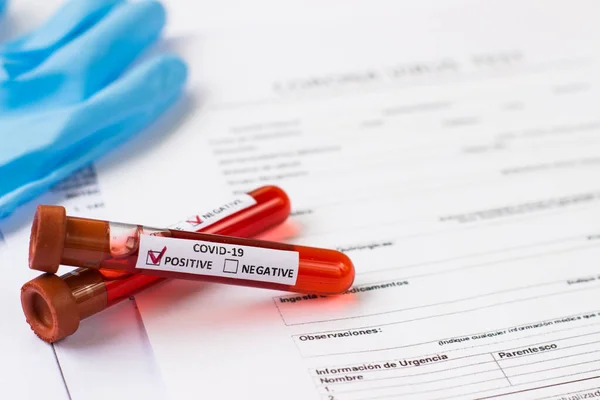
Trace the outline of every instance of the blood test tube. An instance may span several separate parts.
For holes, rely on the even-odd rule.
[[[60,277],[46,273],[26,283],[22,288],[21,295],[22,305],[26,318],[32,329],[41,339],[52,343],[72,334],[77,330],[81,320],[97,313],[137,293],[166,279],[160,277],[112,270],[79,268]],[[189,217],[170,227],[174,229],[187,229],[217,234],[225,233],[229,235],[252,237],[280,224],[286,220],[290,211],[290,202],[285,192],[277,187],[266,186],[230,200],[212,209],[206,213]]]
[[[95,269],[106,269],[171,278],[196,280],[314,294],[336,294],[347,290],[354,281],[354,267],[349,258],[341,252],[332,250],[172,229],[159,229],[142,226],[66,216],[64,207],[40,205],[36,212],[31,230],[29,267],[54,274],[60,264]]]

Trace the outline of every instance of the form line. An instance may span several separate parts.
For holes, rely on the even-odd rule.
[[[71,396],[69,388],[67,384],[65,376],[56,351],[55,344],[51,342],[51,347],[61,376],[62,380],[64,386],[69,400],[72,400],[72,396]]]
[[[495,363],[498,367],[510,385],[510,386],[514,386],[513,385],[509,378],[506,374],[505,372],[496,359],[493,354],[494,353],[489,353],[490,355],[493,359]]]

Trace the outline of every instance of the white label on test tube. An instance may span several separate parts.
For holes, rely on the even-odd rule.
[[[190,216],[184,220],[168,227],[171,229],[186,231],[196,231],[203,229],[224,218],[258,203],[252,196],[245,194],[230,200],[210,209],[210,211]]]
[[[245,246],[147,235],[142,234],[140,238],[139,254],[135,268],[232,278],[266,282],[288,285],[295,285],[297,278],[299,263],[299,254],[295,251],[280,250],[249,246]]]

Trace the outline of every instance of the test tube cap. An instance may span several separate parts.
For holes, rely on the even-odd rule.
[[[53,343],[74,333],[79,328],[80,318],[77,308],[77,304],[71,289],[62,279],[55,275],[46,273],[26,283],[21,290],[21,303],[27,322],[36,335],[46,342]]]
[[[60,264],[63,251],[66,232],[67,217],[65,208],[61,206],[39,205],[36,211],[32,225],[30,238],[29,251],[29,268],[50,273],[56,273]]]

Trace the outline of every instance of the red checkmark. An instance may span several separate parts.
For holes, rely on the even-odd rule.
[[[203,222],[202,221],[199,216],[195,216],[195,219],[185,221],[192,224],[198,225]]]
[[[167,246],[164,246],[164,247],[161,251],[157,256],[155,256],[153,251],[149,251],[148,254],[153,264],[159,264],[161,260],[167,249]]]

